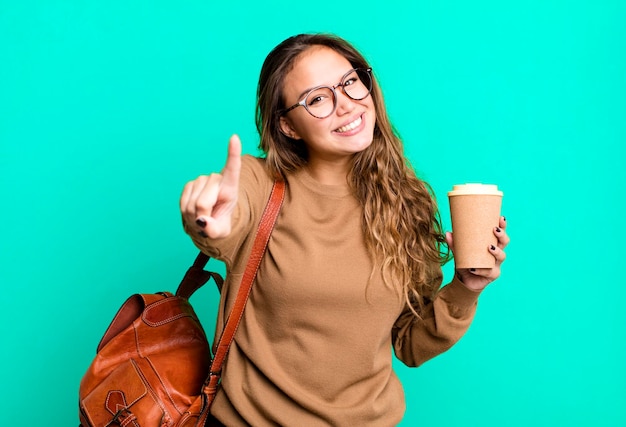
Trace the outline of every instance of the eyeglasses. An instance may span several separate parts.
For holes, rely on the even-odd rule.
[[[354,100],[360,100],[364,99],[369,95],[372,88],[372,81],[371,68],[357,68],[349,71],[342,77],[341,82],[331,87],[327,86],[319,86],[314,88],[307,92],[302,100],[292,106],[285,109],[280,112],[281,117],[297,107],[302,106],[314,117],[322,119],[327,117],[335,112],[337,105],[337,97],[336,88],[341,87],[345,95]]]

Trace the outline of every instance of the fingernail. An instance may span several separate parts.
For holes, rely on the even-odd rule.
[[[477,270],[474,268],[470,268],[470,272],[474,272]]]
[[[201,227],[206,227],[207,223],[205,219],[203,218],[200,218],[196,219],[196,224]]]
[[[204,230],[200,230],[202,231],[199,231],[199,235],[205,238],[209,237],[208,236]]]
[[[504,216],[502,217],[503,221],[507,222],[506,221],[506,217]]]
[[[496,248],[494,245],[491,245],[490,248],[493,252]]]
[[[496,232],[498,232],[498,233],[502,231],[499,227],[496,227]]]

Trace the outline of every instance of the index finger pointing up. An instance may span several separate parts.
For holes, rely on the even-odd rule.
[[[238,186],[241,167],[241,153],[242,149],[240,140],[237,135],[233,135],[230,139],[229,143],[227,160],[222,172],[222,187],[233,187],[236,189]]]

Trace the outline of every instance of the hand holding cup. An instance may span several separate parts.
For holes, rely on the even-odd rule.
[[[448,192],[453,233],[447,233],[448,243],[454,255],[456,272],[461,281],[469,288],[475,290],[481,290],[500,275],[500,265],[504,260],[506,256],[503,250],[510,240],[505,232],[506,221],[500,214],[503,193],[494,185],[472,184],[454,185],[453,191]]]

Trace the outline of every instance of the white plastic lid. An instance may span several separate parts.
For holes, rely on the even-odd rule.
[[[503,192],[498,190],[497,185],[474,183],[468,183],[466,184],[454,185],[452,191],[448,192],[448,196],[471,195],[490,195],[503,196]]]

